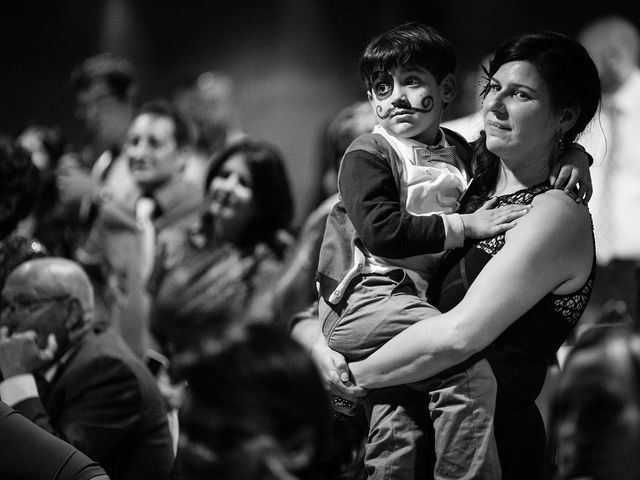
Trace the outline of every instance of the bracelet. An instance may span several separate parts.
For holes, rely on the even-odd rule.
[[[588,158],[588,163],[589,167],[591,167],[593,163],[593,158],[589,152],[580,144],[576,142],[573,142],[568,145],[568,148],[573,148],[582,151]]]

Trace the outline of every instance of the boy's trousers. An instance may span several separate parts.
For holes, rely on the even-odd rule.
[[[501,479],[501,473],[493,431],[493,418],[496,394],[496,381],[488,362],[483,359],[466,368],[452,369],[424,381],[408,385],[371,390],[365,398],[364,405],[369,421],[369,435],[365,455],[365,467],[370,480],[412,480],[428,478],[443,479]],[[349,362],[365,358],[397,334],[411,325],[439,314],[438,310],[418,296],[413,282],[401,268],[384,275],[363,275],[349,288],[337,309],[333,309],[320,298],[319,315],[329,347],[344,355]],[[435,466],[433,473],[426,473],[426,468],[430,445],[435,446]],[[432,422],[435,439],[425,438],[426,422]]]

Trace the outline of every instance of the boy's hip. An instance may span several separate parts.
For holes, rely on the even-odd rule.
[[[353,361],[366,357],[382,345],[409,326],[440,313],[436,308],[419,297],[415,285],[403,269],[397,269],[382,275],[378,274],[362,275],[351,285],[339,304],[334,306],[327,303],[321,298],[319,304],[319,314],[323,333],[330,347],[344,355],[348,361]]]

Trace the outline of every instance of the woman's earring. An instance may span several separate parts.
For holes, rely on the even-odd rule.
[[[558,135],[556,148],[557,152],[557,157],[558,157],[562,156],[565,150],[565,143],[562,131],[558,131],[557,134]]]

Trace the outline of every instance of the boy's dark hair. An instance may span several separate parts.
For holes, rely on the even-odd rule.
[[[88,58],[75,68],[71,74],[70,80],[72,92],[75,94],[88,89],[94,82],[104,81],[109,88],[113,96],[122,101],[135,97],[137,86],[136,72],[130,62],[123,58],[117,57],[109,53],[102,53]]]
[[[375,37],[367,46],[361,55],[359,65],[359,75],[367,90],[371,90],[372,77],[375,71],[390,70],[402,65],[406,66],[412,65],[421,67],[429,71],[439,83],[449,74],[455,74],[457,69],[457,57],[452,44],[432,27],[415,22],[408,22],[393,28]]]
[[[159,117],[164,117],[173,121],[174,125],[174,136],[176,143],[179,148],[191,143],[191,135],[189,127],[186,121],[172,103],[166,100],[159,99],[146,102],[137,110],[135,117],[137,117],[143,114],[148,114]]]

